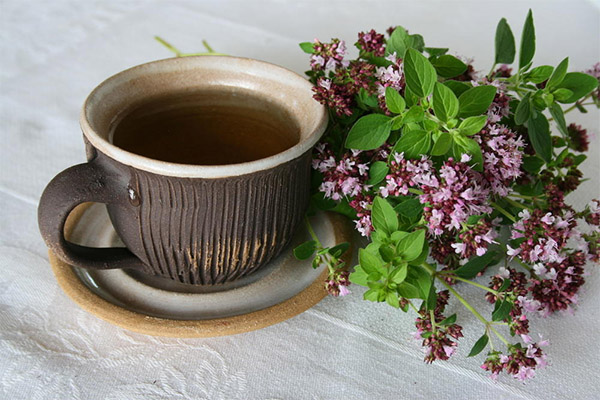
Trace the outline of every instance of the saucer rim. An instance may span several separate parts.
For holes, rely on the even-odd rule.
[[[297,294],[282,302],[266,308],[248,313],[228,317],[200,320],[170,319],[151,316],[124,308],[108,301],[92,291],[79,277],[72,266],[60,260],[50,249],[49,256],[51,267],[60,287],[73,301],[86,311],[110,323],[135,332],[155,336],[186,338],[217,337],[242,333],[260,329],[289,319],[309,309],[321,301],[327,294],[323,283],[329,274],[326,268],[308,287]],[[344,241],[351,237],[351,230],[347,221],[341,215],[328,213],[337,242]],[[65,236],[69,236],[86,210],[93,203],[84,203],[73,210],[65,225]],[[352,254],[351,248],[346,254],[346,258]],[[350,260],[345,258],[347,265]]]

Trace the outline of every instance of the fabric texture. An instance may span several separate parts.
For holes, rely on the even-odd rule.
[[[478,367],[484,356],[464,358],[484,328],[456,302],[449,304],[449,313],[458,312],[466,336],[459,343],[458,354],[449,361],[425,365],[420,345],[412,338],[414,318],[384,305],[362,301],[362,290],[354,286],[346,299],[326,298],[314,308],[290,320],[262,330],[229,337],[184,340],[150,337],[125,331],[84,312],[59,289],[50,269],[45,247],[37,230],[36,211],[38,199],[47,182],[62,169],[85,160],[78,120],[81,104],[93,87],[107,77],[128,67],[172,55],[152,39],[157,34],[188,52],[202,51],[201,39],[206,39],[217,51],[269,61],[301,73],[308,68],[308,57],[297,47],[299,42],[340,36],[351,47],[358,31],[400,24],[424,36],[429,46],[449,47],[457,54],[474,57],[477,68],[486,72],[492,62],[495,25],[502,16],[508,18],[517,38],[528,7],[533,7],[537,30],[536,65],[555,65],[568,54],[572,70],[585,70],[600,59],[600,13],[597,7],[585,1],[377,1],[255,1],[30,1],[0,0],[0,272],[0,399],[337,399],[399,399],[595,399],[600,391],[598,332],[600,328],[600,278],[596,267],[592,267],[575,314],[532,319],[532,332],[543,332],[552,344],[547,350],[551,364],[526,385],[504,376],[495,383]],[[569,199],[579,207],[600,193],[600,124],[597,110],[573,118],[594,134],[589,160],[583,166],[588,181]],[[476,296],[475,307],[489,310],[480,292],[460,286],[466,296]]]

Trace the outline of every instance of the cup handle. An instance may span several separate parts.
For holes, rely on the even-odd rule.
[[[117,189],[117,178],[98,165],[93,161],[73,166],[59,173],[46,187],[40,199],[38,210],[38,222],[40,231],[46,244],[55,254],[59,258],[68,264],[84,268],[105,269],[131,268],[141,270],[147,269],[140,259],[125,248],[96,248],[83,246],[67,241],[64,236],[64,228],[66,220],[72,210],[78,205],[85,202],[96,202],[110,204],[120,203],[127,200],[126,196],[127,192],[124,188],[122,195]]]

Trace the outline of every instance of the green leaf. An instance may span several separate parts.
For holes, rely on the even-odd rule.
[[[457,58],[453,56],[449,55],[443,55],[431,61],[431,62],[438,74],[442,77],[446,78],[450,78],[458,76],[464,73],[468,68],[466,64]]]
[[[522,167],[524,170],[534,175],[538,174],[541,168],[544,164],[546,162],[540,158],[536,156],[528,156],[523,158]]]
[[[365,249],[359,249],[359,259],[360,267],[368,274],[375,273],[373,272],[378,272],[382,264],[382,262],[378,257],[374,255],[370,252]]]
[[[425,229],[419,229],[409,234],[399,241],[397,248],[397,252],[401,254],[403,259],[407,261],[411,261],[417,258],[421,253],[423,248],[423,244],[425,239]]]
[[[534,68],[526,75],[526,79],[534,84],[538,84],[543,82],[547,80],[551,75],[554,69],[552,66],[547,65],[543,65]]]
[[[447,132],[441,132],[434,144],[434,145],[431,151],[431,155],[436,156],[441,156],[447,153],[450,148],[451,148],[453,141],[452,135]]]
[[[459,162],[462,154],[468,154],[472,157],[470,163],[476,171],[483,171],[483,158],[480,146],[475,140],[457,134],[454,138],[453,154]]]
[[[415,105],[410,108],[404,115],[402,119],[402,123],[405,124],[416,122],[420,122],[423,121],[424,117],[424,111],[422,107]]]
[[[349,206],[349,204],[347,200],[344,199],[340,201],[329,211],[332,211],[343,215],[347,217],[348,218],[353,220],[357,218],[356,212],[353,208]]]
[[[392,131],[400,129],[402,127],[404,123],[403,119],[403,115],[399,115],[397,116],[392,118],[392,128],[391,126]]]
[[[310,258],[314,253],[317,247],[317,245],[316,241],[312,240],[303,243],[295,248],[293,251],[295,257],[299,260],[304,260]]]
[[[470,88],[459,96],[459,116],[464,117],[480,115],[486,112],[494,99],[496,92],[496,87],[489,85],[483,85]]]
[[[405,110],[406,106],[405,101],[402,96],[398,93],[398,91],[391,87],[387,87],[385,91],[385,96],[386,106],[392,113],[399,114]]]
[[[452,80],[449,80],[442,83],[451,89],[458,98],[462,93],[463,93],[472,87],[464,82]]]
[[[560,88],[564,88],[572,91],[574,93],[569,98],[562,100],[557,100],[561,103],[567,104],[576,102],[576,101],[590,93],[598,87],[598,80],[592,76],[581,72],[570,72],[565,75],[563,81],[556,87]]]
[[[409,262],[409,265],[414,266],[419,266],[424,262],[425,262],[429,254],[429,246],[427,240],[424,241],[424,242],[422,251],[420,255],[415,259]]]
[[[456,95],[446,86],[438,82],[436,82],[434,86],[433,97],[433,109],[436,117],[445,122],[452,118],[454,118],[458,113],[459,104]]]
[[[408,235],[408,232],[398,231],[394,231],[390,236],[391,240],[396,244],[404,237]]]
[[[547,162],[550,162],[552,157],[552,144],[548,121],[544,115],[540,112],[530,116],[527,125],[529,138],[536,153],[538,155]]]
[[[477,133],[481,131],[487,122],[487,116],[483,115],[481,116],[469,117],[462,121],[459,126],[459,130],[461,134],[469,136]]]
[[[404,61],[404,69],[407,88],[416,95],[421,98],[427,97],[432,93],[434,84],[437,80],[437,75],[435,69],[429,60],[415,49],[407,49]]]
[[[561,61],[552,74],[547,83],[546,86],[547,89],[550,89],[559,85],[563,80],[567,72],[569,60],[567,56],[566,58]]]
[[[397,293],[393,292],[388,292],[386,295],[386,302],[391,306],[395,308],[399,308],[400,307],[399,300]]]
[[[473,278],[493,261],[497,254],[496,252],[488,250],[484,255],[471,258],[466,264],[460,267],[453,272],[460,277],[466,279],[471,279]]]
[[[515,116],[514,117],[515,123],[519,125],[523,125],[529,118],[531,114],[531,104],[530,102],[531,92],[528,92],[519,103],[515,112]]]
[[[422,296],[419,289],[413,285],[405,281],[398,285],[397,290],[398,294],[406,299],[421,298]]]
[[[381,146],[387,139],[391,131],[390,117],[380,114],[370,114],[360,118],[352,127],[349,132],[345,144],[345,148],[364,150],[372,150]]]
[[[568,136],[568,132],[566,123],[563,110],[561,106],[557,103],[553,103],[549,110],[553,118],[556,123],[559,130],[563,135]]]
[[[378,106],[378,100],[376,96],[374,95],[369,94],[364,88],[360,88],[357,98],[357,102],[359,106],[360,107],[365,110],[369,110],[371,108],[377,108]]]
[[[410,36],[409,34],[410,43],[410,47],[415,49],[421,52],[424,50],[424,39],[422,35],[418,34],[411,34]]]
[[[363,299],[366,300],[374,302],[378,302],[379,300],[379,296],[380,290],[376,289],[368,289],[363,295]]]
[[[411,198],[404,201],[397,205],[394,209],[397,213],[407,218],[412,219],[420,216],[423,211],[424,205],[420,203],[419,198]]]
[[[466,357],[472,357],[477,355],[487,346],[489,339],[489,337],[485,334],[479,338],[472,348],[468,356]]]
[[[510,301],[504,300],[503,300],[499,307],[492,313],[492,320],[495,321],[499,321],[503,320],[508,317],[510,312],[512,308],[512,304]]]
[[[455,323],[457,318],[457,314],[452,314],[452,315],[446,318],[437,324],[445,326],[451,325]]]
[[[393,150],[399,153],[404,153],[405,158],[414,159],[421,158],[421,155],[427,154],[431,145],[431,134],[423,130],[411,130],[404,133],[394,147]]]
[[[481,219],[485,217],[485,215],[471,215],[467,220],[467,224],[472,225],[477,224]]]
[[[368,185],[375,185],[381,182],[385,178],[388,173],[389,169],[386,162],[381,161],[377,161],[370,165],[369,174],[369,179],[367,182]]]
[[[431,284],[428,295],[427,296],[424,302],[428,311],[433,310],[435,309],[437,302],[437,295],[434,284]]]
[[[299,43],[299,46],[305,53],[312,54],[314,53],[314,43],[312,42],[301,42],[303,43]]]
[[[503,283],[502,284],[497,290],[499,292],[503,292],[507,289],[508,289],[511,283],[511,280],[509,279],[503,279]]]
[[[428,53],[430,56],[434,57],[438,57],[445,54],[449,51],[449,48],[438,48],[428,47],[424,47],[424,51]]]
[[[350,245],[348,242],[344,242],[339,244],[328,249],[328,253],[336,257],[338,257],[344,254],[349,249]]]
[[[379,253],[382,258],[385,262],[390,262],[394,259],[395,255],[394,249],[387,245],[382,245],[379,249]]]
[[[411,44],[411,40],[408,34],[404,28],[398,25],[394,30],[389,38],[386,43],[386,54],[393,54],[395,51],[397,58],[404,58],[405,54],[407,50]]]
[[[397,215],[392,206],[384,199],[378,196],[374,200],[371,214],[372,220],[373,225],[376,230],[381,230],[389,235],[398,229],[398,220]]]
[[[524,67],[530,63],[535,53],[535,30],[532,13],[531,9],[530,9],[526,18],[523,29],[521,39],[520,51],[519,60],[519,67],[520,69]]]
[[[408,271],[408,268],[406,264],[403,265],[399,267],[398,267],[391,272],[388,279],[397,284],[401,283],[406,279]]]
[[[349,280],[353,283],[358,285],[367,287],[368,285],[368,275],[359,265],[355,267],[354,272],[352,272],[349,276]]]
[[[431,292],[431,288],[433,285],[433,278],[423,267],[419,266],[412,266],[409,272],[409,276],[414,285],[418,287],[420,294],[420,298],[427,300]]]
[[[498,23],[495,36],[495,64],[509,64],[513,63],[515,56],[515,40],[511,29],[505,18],[502,18]]]
[[[552,94],[553,95],[555,100],[561,102],[570,98],[573,94],[571,90],[563,88],[560,88],[553,91]]]

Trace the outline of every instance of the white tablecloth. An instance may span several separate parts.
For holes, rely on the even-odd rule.
[[[486,72],[492,59],[495,25],[500,16],[508,17],[517,38],[528,7],[533,6],[537,29],[536,63],[555,65],[568,54],[572,70],[584,70],[600,59],[600,13],[597,7],[585,1],[377,1],[289,1],[190,2],[182,1],[0,1],[0,339],[0,397],[10,399],[151,399],[167,398],[248,399],[420,398],[497,399],[598,399],[599,393],[600,274],[593,267],[575,314],[532,320],[533,330],[543,332],[553,345],[547,349],[552,364],[526,385],[504,376],[494,384],[478,366],[484,355],[472,360],[464,357],[483,329],[469,314],[461,313],[465,336],[451,361],[425,365],[420,347],[411,336],[414,318],[386,306],[362,302],[362,289],[352,286],[352,295],[342,299],[328,298],[310,310],[290,320],[262,330],[230,337],[184,340],[150,337],[125,331],[84,312],[60,290],[50,270],[45,247],[38,233],[36,218],[37,200],[46,183],[61,170],[85,159],[78,123],[79,108],[88,92],[103,79],[127,67],[171,55],[151,38],[160,35],[187,52],[200,51],[203,37],[218,51],[270,61],[301,72],[308,68],[307,56],[297,47],[297,42],[337,36],[353,44],[357,31],[399,24],[423,35],[430,46],[449,46],[459,54],[475,57],[476,65]],[[571,199],[578,206],[599,195],[600,169],[598,111],[574,118],[596,135],[584,173],[590,178]],[[462,311],[459,304],[451,303],[449,312]],[[468,295],[471,288],[461,288]]]

